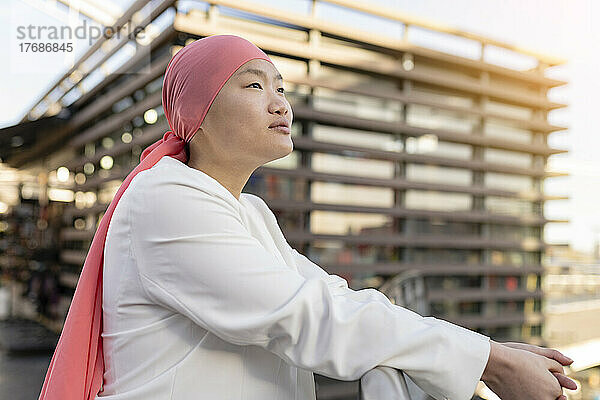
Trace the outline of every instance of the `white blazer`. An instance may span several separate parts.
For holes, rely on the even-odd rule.
[[[103,270],[103,347],[105,366],[103,389],[95,398],[109,400],[195,400],[199,399],[256,400],[315,400],[314,373],[345,381],[362,379],[364,398],[376,400],[371,394],[384,387],[384,393],[399,389],[407,375],[424,391],[436,399],[470,400],[487,363],[490,350],[489,337],[433,317],[425,317],[390,302],[384,294],[372,288],[352,290],[341,276],[329,274],[287,243],[272,212],[260,197],[244,193],[237,199],[214,178],[167,155],[151,168],[136,175],[115,209],[107,234]],[[399,392],[387,399],[404,399]]]

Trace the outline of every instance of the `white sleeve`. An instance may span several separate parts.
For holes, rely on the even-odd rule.
[[[437,325],[444,333],[447,343],[452,343],[445,349],[439,349],[438,343],[425,344],[422,350],[423,357],[434,357],[438,362],[431,364],[429,374],[425,374],[412,368],[403,368],[395,374],[384,366],[394,366],[389,363],[383,364],[383,368],[378,367],[364,375],[361,381],[364,400],[379,398],[379,393],[387,393],[388,398],[410,399],[402,373],[406,373],[421,389],[437,399],[471,399],[488,361],[490,350],[490,337],[438,318],[428,316],[423,318],[423,322]],[[329,283],[332,292],[339,296],[349,296],[357,301],[379,301],[396,308],[399,314],[396,318],[402,318],[407,309],[396,305],[390,302],[388,297],[375,289],[369,288],[358,290],[349,289],[346,279],[334,274],[330,274],[295,249],[290,246],[298,270],[304,277],[319,277]],[[436,380],[431,380],[429,376],[435,376]]]
[[[474,389],[474,376],[482,371],[487,359],[488,344],[475,336],[460,335],[446,327],[411,311],[381,300],[386,297],[376,290],[336,295],[324,279],[306,278],[282,263],[246,230],[234,205],[218,196],[193,186],[166,179],[145,188],[141,180],[131,195],[134,206],[130,208],[132,250],[136,259],[142,283],[147,293],[155,302],[184,315],[226,341],[241,345],[257,345],[277,355],[292,365],[340,380],[356,380],[377,365],[393,367],[410,373],[437,399],[468,400]]]
[[[360,400],[415,400],[411,394],[406,381],[405,376],[402,371],[389,367],[377,366],[363,375],[360,380],[359,389]]]

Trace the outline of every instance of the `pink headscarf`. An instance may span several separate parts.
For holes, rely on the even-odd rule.
[[[187,164],[188,156],[186,146],[200,127],[214,99],[225,83],[240,66],[253,59],[261,59],[272,62],[268,55],[246,39],[233,35],[214,35],[196,41],[182,48],[170,61],[165,72],[162,91],[162,102],[165,115],[171,129],[162,138],[145,149],[141,155],[140,162],[125,179],[107,209],[94,236],[87,256],[56,348],[50,363],[40,395],[39,400],[93,400],[99,392],[103,383],[104,365],[101,336],[102,328],[102,285],[103,259],[106,235],[115,207],[134,176],[156,164],[164,156],[170,156]]]

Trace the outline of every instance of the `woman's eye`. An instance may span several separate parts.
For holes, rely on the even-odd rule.
[[[253,82],[255,83],[252,83],[246,87],[249,87],[253,85],[258,85],[260,88],[260,84],[257,82]],[[277,89],[279,90],[281,89],[280,93],[285,93],[285,89],[282,87]]]

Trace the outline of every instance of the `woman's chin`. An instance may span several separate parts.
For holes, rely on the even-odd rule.
[[[294,148],[294,145],[290,134],[287,135],[283,135],[282,134],[280,138],[278,138],[276,146],[279,148],[283,148],[285,152],[286,151],[288,152],[283,155],[286,155],[292,152]]]
[[[272,150],[269,155],[269,160],[268,162],[283,158],[291,154],[294,148],[292,143],[291,140],[289,144],[279,144],[272,147]]]

